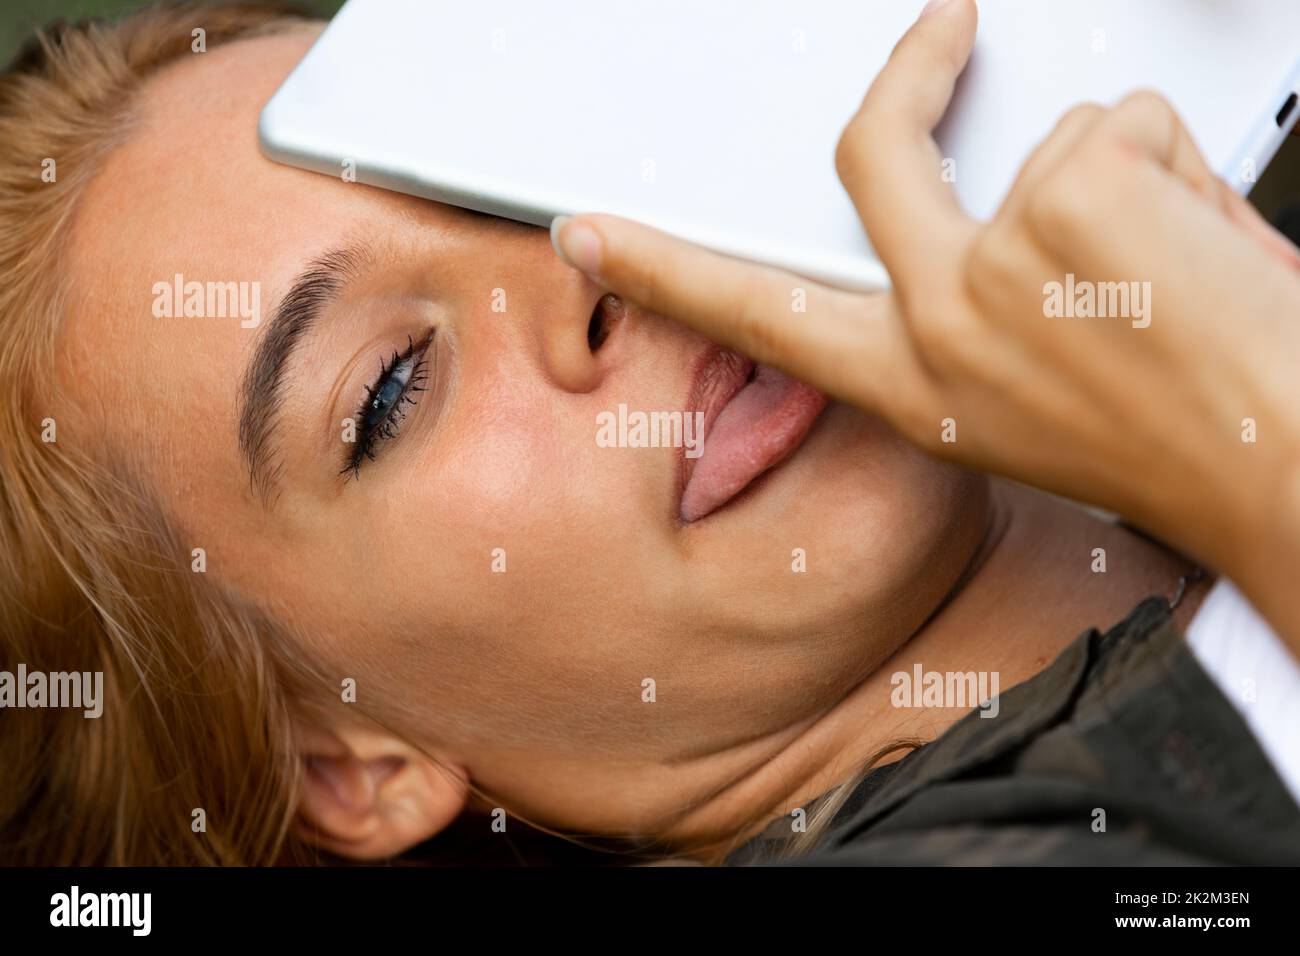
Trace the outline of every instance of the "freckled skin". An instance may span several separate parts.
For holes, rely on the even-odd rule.
[[[69,439],[95,442],[105,455],[139,463],[186,540],[207,549],[210,576],[300,632],[308,652],[357,682],[364,700],[405,733],[443,749],[483,785],[514,796],[540,815],[578,825],[619,827],[671,811],[700,781],[664,765],[681,754],[719,751],[810,717],[837,699],[924,620],[973,554],[986,518],[986,480],[929,460],[876,422],[838,405],[827,409],[802,448],[751,495],[693,527],[675,522],[673,451],[597,447],[595,416],[624,402],[637,409],[682,410],[703,339],[662,318],[631,311],[593,355],[585,331],[601,291],[554,257],[546,232],[279,165],[257,151],[257,112],[311,43],[304,33],[243,41],[184,61],[152,82],[142,102],[141,123],[100,169],[81,205],[71,263],[79,284],[61,340]],[[308,259],[354,238],[376,245],[374,263],[305,348],[282,414],[282,490],[268,513],[252,492],[237,446],[237,385],[273,306]],[[434,323],[438,380],[354,483],[341,482],[340,420],[354,411],[381,362]],[[188,279],[261,282],[264,323],[246,330],[234,319],[154,318],[151,288],[179,272]],[[640,702],[645,677],[657,681],[658,703]],[[507,573],[491,573],[492,549],[507,551]],[[807,550],[807,574],[789,569],[795,547]],[[491,310],[496,288],[507,291],[508,312]],[[617,808],[592,796],[623,793]]]

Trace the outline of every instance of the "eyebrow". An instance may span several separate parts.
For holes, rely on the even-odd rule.
[[[280,410],[293,356],[300,345],[316,326],[327,307],[338,299],[346,286],[357,274],[369,255],[365,246],[352,245],[332,249],[310,261],[294,279],[290,287],[273,312],[272,317],[245,370],[239,392],[239,447],[253,488],[265,507],[270,507],[281,475],[282,464],[275,452],[275,439],[281,417]]]

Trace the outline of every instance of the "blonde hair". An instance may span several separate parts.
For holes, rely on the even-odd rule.
[[[72,442],[60,443],[50,407],[56,340],[67,292],[63,261],[80,196],[102,158],[130,132],[135,95],[154,74],[191,51],[192,29],[203,27],[209,46],[299,28],[313,20],[309,13],[283,2],[178,0],[153,5],[116,21],[57,22],[38,31],[0,78],[0,142],[7,144],[0,168],[0,663],[39,672],[103,672],[106,707],[100,719],[86,720],[79,709],[39,708],[7,710],[0,744],[0,865],[254,865],[319,862],[323,857],[297,834],[294,821],[303,772],[294,720],[310,712],[307,701],[335,683],[310,665],[279,627],[190,571],[188,547],[177,539],[147,487],[120,459],[109,466]],[[862,772],[823,799],[809,831],[790,840],[783,856],[811,848]],[[605,847],[628,860],[655,858],[645,847]],[[41,175],[48,159],[58,163],[51,182]],[[581,843],[533,823],[538,831]],[[730,847],[708,857],[720,863]]]
[[[303,26],[308,16],[282,3],[160,4],[116,22],[57,23],[38,31],[0,78],[0,142],[6,144],[0,170],[0,661],[41,672],[103,672],[106,707],[98,720],[57,708],[7,710],[0,750],[0,862],[13,864],[260,864],[307,858],[310,851],[293,837],[291,827],[300,772],[289,701],[315,677],[256,613],[196,583],[186,549],[171,534],[142,484],[119,467],[109,470],[73,442],[61,441],[50,409],[54,346],[66,292],[60,265],[81,193],[103,155],[129,130],[134,95],[157,70],[191,50],[191,31],[201,25],[209,45]],[[58,163],[51,182],[41,175],[48,159]],[[206,832],[196,832],[199,809],[206,818]]]

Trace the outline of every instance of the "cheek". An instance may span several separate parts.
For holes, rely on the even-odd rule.
[[[391,510],[378,518],[390,571],[382,587],[389,600],[387,635],[380,639],[396,679],[472,714],[481,710],[483,697],[517,700],[519,686],[561,686],[573,679],[574,662],[584,658],[581,619],[585,605],[574,590],[595,575],[586,558],[591,536],[578,521],[565,518],[579,513],[581,490],[570,489],[569,472],[577,471],[566,435],[539,394],[477,390],[474,408],[451,418],[426,466],[413,475]]]
[[[517,527],[531,513],[542,515],[563,500],[565,489],[561,482],[564,447],[562,425],[545,395],[530,387],[509,387],[486,381],[475,385],[472,399],[461,403],[460,413],[450,420],[434,452],[437,459],[429,473],[436,476],[439,518],[449,529],[473,535],[476,529],[508,530]]]
[[[421,474],[408,481],[398,513],[384,516],[383,523],[393,530],[392,547],[408,552],[423,547],[440,568],[436,595],[425,601],[419,573],[392,583],[426,619],[450,623],[475,641],[507,633],[521,645],[584,653],[582,637],[597,628],[627,629],[625,616],[642,614],[610,575],[610,568],[638,567],[657,582],[667,576],[656,548],[656,513],[645,504],[665,463],[654,457],[596,447],[594,414],[587,396],[554,395],[546,386],[476,384],[472,403],[460,403]],[[603,600],[591,600],[596,589]]]
[[[437,586],[432,589],[415,574],[391,583],[401,593],[412,596],[411,607],[421,603],[422,588],[434,606],[421,608],[427,619],[446,622],[467,632],[499,633],[502,627],[524,627],[528,610],[547,600],[548,567],[563,568],[568,562],[573,524],[563,517],[574,508],[573,493],[566,480],[566,446],[551,402],[527,387],[498,388],[488,383],[476,385],[472,402],[461,403],[429,450],[427,460],[412,471],[392,512],[381,518],[394,548],[407,553],[423,550],[437,567]]]
[[[554,471],[549,466],[553,453],[536,421],[537,413],[515,406],[497,406],[491,418],[468,421],[452,439],[456,451],[444,470],[447,504],[457,509],[447,515],[454,523],[466,518],[478,518],[485,524],[496,524],[527,504],[531,496],[548,494],[545,476]]]

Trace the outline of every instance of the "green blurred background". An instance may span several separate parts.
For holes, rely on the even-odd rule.
[[[115,16],[149,5],[143,0],[0,0],[0,63],[8,63],[26,37],[30,35],[35,26],[60,18],[71,20],[89,16]],[[328,18],[342,6],[343,0],[297,0],[299,5],[319,12],[322,17]]]
[[[0,63],[7,63],[35,26],[57,18],[71,19],[93,15],[114,15],[130,11],[144,5],[140,0],[0,0]],[[1292,136],[1252,192],[1251,200],[1272,220],[1280,226],[1295,240],[1300,242],[1300,137]],[[320,12],[322,17],[330,17],[342,4],[343,0],[298,0],[302,5]]]

